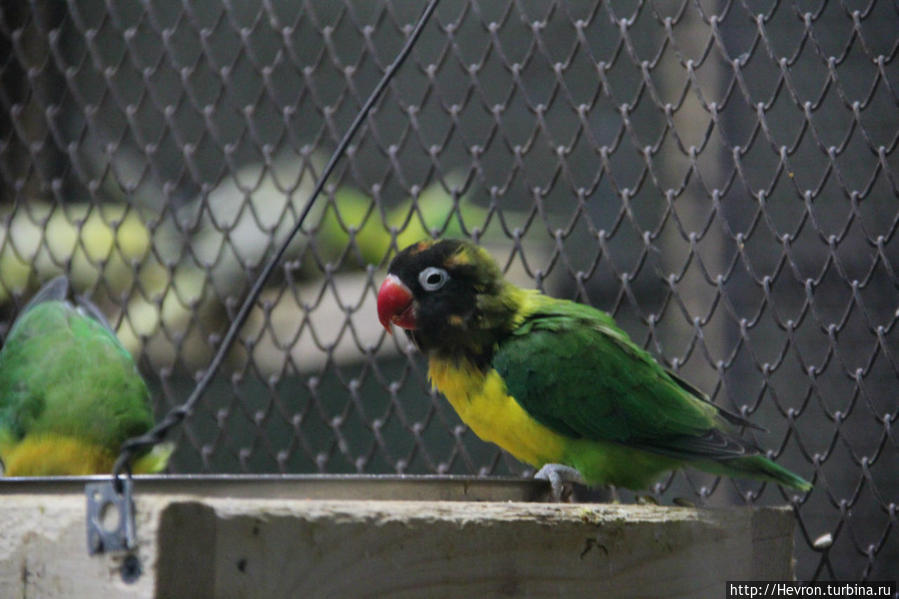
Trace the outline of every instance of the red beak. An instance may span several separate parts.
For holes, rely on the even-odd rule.
[[[412,294],[408,287],[403,284],[397,276],[389,274],[382,284],[378,294],[377,303],[379,320],[388,332],[392,334],[391,323],[405,329],[415,329],[416,325]]]

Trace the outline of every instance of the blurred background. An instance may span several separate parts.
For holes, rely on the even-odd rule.
[[[663,504],[680,496],[700,505],[792,503],[797,519],[797,574],[800,579],[887,579],[899,559],[899,445],[894,429],[899,411],[899,60],[899,13],[894,2],[754,1],[443,1],[407,61],[361,129],[259,300],[217,380],[192,416],[176,432],[172,472],[529,474],[525,466],[476,438],[426,382],[424,361],[402,338],[387,337],[377,322],[374,299],[386,265],[397,249],[426,236],[470,237],[487,246],[515,282],[610,311],[634,340],[729,409],[744,413],[770,431],[749,433],[781,463],[816,482],[805,498],[769,485],[678,471],[651,490]],[[333,148],[412,29],[423,5],[416,1],[328,0],[196,2],[169,0],[33,0],[0,7],[0,336],[41,282],[63,271],[106,312],[153,389],[158,416],[185,400],[265,261],[287,235]]]

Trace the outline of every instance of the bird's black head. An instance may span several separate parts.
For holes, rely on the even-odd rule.
[[[381,286],[378,297],[378,312],[381,323],[390,331],[391,322],[401,327],[423,352],[464,355],[479,363],[491,353],[498,336],[508,331],[516,309],[511,289],[515,289],[503,279],[502,272],[487,252],[470,242],[461,240],[422,241],[408,247],[398,254],[390,264],[388,276]]]

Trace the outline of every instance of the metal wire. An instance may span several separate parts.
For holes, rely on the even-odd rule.
[[[389,82],[409,55],[430,17],[436,8],[439,0],[429,0],[408,39],[373,90],[332,154],[312,192],[301,211],[293,227],[256,279],[248,295],[225,335],[219,348],[191,394],[184,403],[170,410],[149,432],[124,442],[111,474],[117,483],[124,468],[130,476],[130,464],[138,452],[149,448],[163,441],[170,430],[181,423],[193,410],[197,402],[209,386],[245,323],[271,273],[281,261],[291,242],[299,231],[328,179],[356,133],[362,125]]]
[[[725,406],[770,429],[754,438],[783,464],[816,481],[814,491],[800,498],[769,486],[680,472],[664,479],[652,490],[662,502],[685,496],[704,504],[791,502],[797,519],[797,575],[802,579],[887,579],[899,556],[896,418],[899,377],[899,39],[899,10],[888,2],[603,1],[573,2],[445,0],[339,162],[334,152],[414,29],[422,7],[412,0],[289,0],[280,3],[68,2],[33,1],[0,7],[0,336],[38,283],[63,272],[107,314],[153,387],[157,414],[178,413],[172,472],[522,474],[525,467],[475,437],[430,387],[419,355],[379,329],[373,306],[381,271],[397,248],[425,236],[466,236],[486,245],[517,283],[596,305],[611,312],[636,341]],[[305,202],[317,187],[323,195],[311,208]],[[188,394],[193,414],[179,408]],[[278,267],[266,261],[283,250]]]

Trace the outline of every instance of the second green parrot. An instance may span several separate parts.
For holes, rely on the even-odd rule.
[[[581,482],[592,486],[607,484],[633,489],[645,488],[664,471],[688,465],[716,474],[765,480],[805,492],[812,484],[766,458],[754,443],[737,435],[739,427],[753,424],[712,404],[704,394],[669,371],[631,341],[608,314],[586,305],[549,297],[534,290],[524,290],[506,282],[500,269],[484,250],[467,241],[445,240],[413,244],[395,257],[377,296],[380,322],[390,331],[391,323],[400,327],[429,358],[429,377],[471,429],[484,440],[496,443],[519,459],[540,469],[536,475],[549,481],[557,498],[564,482]]]
[[[90,301],[79,299],[77,307],[66,300],[69,282],[63,277],[58,277],[45,285],[26,306],[10,330],[0,354],[0,456],[5,476],[83,475],[110,472],[123,441],[145,432],[154,424],[148,390],[130,355],[120,343],[102,313]],[[172,444],[161,444],[136,459],[132,470],[138,473],[157,472],[164,468],[172,451]]]

